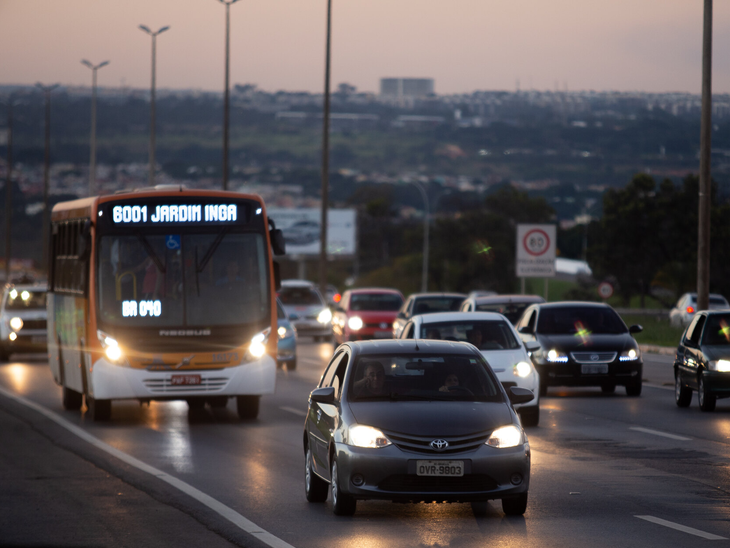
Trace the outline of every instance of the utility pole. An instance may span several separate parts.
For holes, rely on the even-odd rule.
[[[329,179],[328,175],[329,165],[329,142],[330,120],[330,69],[331,47],[331,12],[332,0],[327,0],[326,50],[325,79],[323,125],[322,150],[322,177],[321,192],[322,196],[321,209],[321,234],[319,268],[319,283],[321,295],[326,295],[327,283],[327,263],[328,209]]]
[[[93,65],[90,61],[84,59],[80,62],[92,70],[92,91],[91,114],[90,156],[89,177],[89,188],[88,195],[93,197],[96,193],[96,184],[95,180],[96,174],[96,116],[97,94],[97,70],[109,64],[109,61],[105,61],[97,65]]]
[[[702,97],[700,159],[698,231],[697,285],[697,310],[705,310],[709,308],[710,257],[711,155],[711,133],[712,129],[711,118],[712,101],[711,82],[712,58],[712,0],[704,0],[702,74]]]
[[[48,202],[49,188],[50,152],[50,93],[60,85],[56,84],[48,86],[44,86],[38,82],[37,86],[44,92],[45,98],[45,136],[44,159],[44,175],[43,198],[42,233],[42,259],[41,263],[43,272],[47,277],[48,271],[48,247],[50,226],[49,217],[49,206]]]
[[[239,0],[218,0],[226,6],[225,54],[225,72],[224,95],[224,114],[223,137],[223,157],[222,190],[228,190],[229,166],[229,87],[230,45],[229,47],[230,27],[230,5]]]
[[[5,280],[7,284],[11,281],[10,274],[10,269],[12,250],[11,251],[12,203],[12,181],[11,177],[12,167],[12,125],[13,121],[12,114],[12,110],[13,104],[12,100],[8,100],[6,104],[7,112],[7,150],[6,179],[5,188],[6,192],[5,223]]]

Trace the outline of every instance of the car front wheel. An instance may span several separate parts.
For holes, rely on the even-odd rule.
[[[715,410],[716,404],[716,396],[710,394],[703,377],[700,373],[698,384],[698,395],[699,405],[701,410],[707,412],[711,412]]]
[[[335,515],[342,516],[350,516],[354,514],[356,510],[356,504],[357,502],[355,498],[342,492],[340,485],[340,480],[338,476],[338,467],[336,459],[333,459],[331,469],[331,487],[333,511]]]
[[[688,387],[683,385],[680,374],[677,372],[675,375],[675,399],[677,407],[687,407],[690,405],[692,397],[692,390]]]
[[[502,498],[502,508],[504,513],[509,516],[522,516],[526,512],[528,496],[527,492],[514,497],[506,498]]]
[[[313,459],[311,449],[307,447],[305,458],[305,494],[308,501],[315,503],[323,502],[327,499],[328,493],[328,484],[313,472],[312,467],[312,461]]]

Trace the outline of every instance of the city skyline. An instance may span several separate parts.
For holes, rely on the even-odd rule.
[[[433,77],[437,94],[467,93],[478,90],[598,90],[700,93],[702,5],[681,0],[617,0],[609,5],[587,6],[576,0],[556,0],[548,6],[537,0],[520,0],[509,4],[456,0],[447,7],[431,0],[401,0],[394,5],[383,0],[351,0],[344,3],[333,2],[333,88],[345,81],[361,90],[377,93],[381,77]],[[0,85],[29,85],[38,82],[58,82],[67,86],[90,86],[88,71],[79,60],[112,61],[99,76],[99,87],[149,88],[149,43],[137,25],[172,27],[158,41],[157,84],[160,89],[196,89],[219,92],[223,87],[224,10],[215,0],[127,0],[123,5],[85,0],[67,0],[62,3],[33,0],[0,0]],[[262,90],[321,92],[323,83],[325,2],[303,4],[300,0],[282,0],[260,4],[244,0],[231,7],[231,82],[256,84]],[[713,93],[730,93],[730,6],[715,1],[714,20]]]

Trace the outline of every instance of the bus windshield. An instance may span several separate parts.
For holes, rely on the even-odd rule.
[[[206,326],[258,323],[269,320],[269,287],[264,235],[255,233],[230,233],[223,229],[218,233],[150,235],[108,235],[100,237],[98,258],[98,296],[99,318],[104,322],[121,326],[158,326],[163,327]]]

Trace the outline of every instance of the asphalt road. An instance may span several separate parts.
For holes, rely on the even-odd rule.
[[[333,347],[301,340],[297,371],[279,370],[276,395],[264,397],[258,421],[239,422],[232,400],[226,409],[189,412],[184,402],[154,403],[114,402],[112,422],[91,423],[82,413],[62,410],[60,393],[44,361],[23,360],[0,366],[0,545],[97,546],[228,546],[361,547],[606,546],[694,546],[705,542],[730,543],[729,451],[730,447],[730,400],[720,400],[714,414],[701,413],[695,400],[688,410],[674,405],[671,357],[645,354],[644,389],[641,398],[628,398],[620,387],[615,394],[604,394],[598,389],[550,389],[542,404],[541,426],[527,430],[533,452],[530,500],[524,518],[505,518],[498,501],[482,504],[398,504],[376,501],[360,502],[355,517],[334,517],[329,504],[309,504],[304,497],[302,435],[307,393],[316,385]]]

